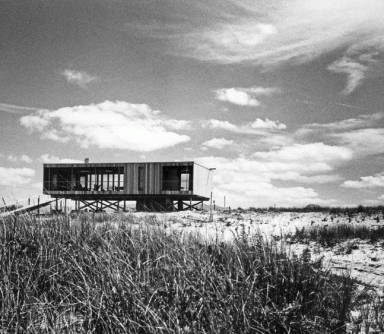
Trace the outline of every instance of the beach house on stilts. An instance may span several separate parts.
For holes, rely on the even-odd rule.
[[[53,197],[74,200],[79,210],[86,209],[93,211],[101,211],[107,209],[120,210],[125,209],[126,201],[136,201],[136,211],[179,211],[202,207],[202,203],[209,200],[212,192],[212,177],[214,168],[207,168],[193,161],[173,162],[110,163],[90,163],[88,158],[82,163],[70,163],[44,164],[43,192]]]

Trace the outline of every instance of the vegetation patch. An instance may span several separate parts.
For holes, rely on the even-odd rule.
[[[179,232],[166,228],[153,217],[144,219],[140,225],[131,215],[91,215],[83,214],[75,217],[63,216],[39,221],[30,217],[8,218],[0,221],[0,332],[7,333],[212,333],[344,333],[350,312],[361,299],[354,280],[348,277],[337,277],[322,269],[321,261],[311,262],[309,250],[300,257],[291,257],[274,242],[268,242],[260,235],[248,236],[243,232],[231,242],[208,241],[198,235]]]
[[[373,243],[384,239],[384,226],[377,226],[373,227],[366,225],[337,224],[336,224],[329,226],[325,226],[297,229],[293,237],[296,240],[300,242],[315,241],[324,247],[332,247],[346,240],[355,239],[368,240]]]

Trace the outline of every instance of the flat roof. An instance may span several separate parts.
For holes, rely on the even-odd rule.
[[[63,162],[55,163],[45,163],[44,162],[43,167],[82,167],[82,168],[87,166],[92,167],[120,167],[124,165],[131,164],[168,164],[172,165],[195,164],[201,167],[210,170],[212,169],[199,164],[193,161],[158,161],[144,162],[140,161],[142,162],[94,162],[96,163],[91,162],[85,163],[86,162],[66,163],[61,163]]]
[[[125,164],[141,164],[160,163],[172,164],[175,163],[196,163],[193,161],[152,161],[150,162],[87,162],[89,163],[81,162],[67,163],[63,162],[55,163],[45,163],[42,165],[56,165],[54,166],[61,165],[99,165],[116,164],[120,164],[118,165]]]

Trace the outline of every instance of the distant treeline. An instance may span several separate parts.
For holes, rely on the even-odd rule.
[[[384,212],[384,206],[381,205],[377,206],[367,206],[359,205],[355,207],[338,207],[318,206],[296,207],[275,207],[261,208],[251,207],[247,210],[257,212],[273,211],[278,212],[326,212],[330,214],[340,214],[351,215],[356,214],[363,213],[367,215],[375,214],[379,214]],[[246,211],[240,207],[236,210],[242,211]]]

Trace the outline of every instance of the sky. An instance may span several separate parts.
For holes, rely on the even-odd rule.
[[[213,196],[217,204],[235,207],[302,206],[313,204],[330,206],[383,205],[384,198],[384,2],[380,0],[209,0],[1,0],[0,5],[0,196],[8,202],[42,193],[43,162],[81,162],[87,157],[93,162],[195,161],[209,168],[215,168]]]

